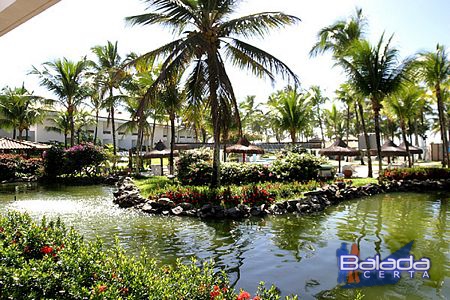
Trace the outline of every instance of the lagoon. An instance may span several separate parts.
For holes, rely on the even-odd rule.
[[[191,256],[203,260],[214,260],[218,269],[225,269],[235,286],[254,292],[259,281],[276,285],[284,295],[297,294],[303,299],[347,299],[355,294],[355,290],[346,290],[337,286],[338,273],[336,251],[342,242],[359,244],[362,259],[379,253],[382,259],[414,239],[412,251],[416,258],[427,257],[431,259],[430,279],[422,279],[418,274],[412,279],[404,275],[397,285],[364,288],[360,291],[369,299],[447,299],[450,295],[450,230],[448,205],[450,194],[428,194],[402,193],[382,195],[344,202],[313,215],[301,216],[295,215],[273,216],[237,221],[228,220],[206,221],[194,218],[150,216],[133,210],[120,209],[112,203],[113,188],[105,186],[72,187],[60,186],[43,186],[35,184],[0,185],[0,211],[15,210],[28,213],[37,220],[45,216],[48,220],[60,217],[68,226],[72,226],[89,240],[100,238],[107,245],[113,245],[116,239],[133,256],[144,250],[163,264],[171,264],[178,258],[188,262]]]

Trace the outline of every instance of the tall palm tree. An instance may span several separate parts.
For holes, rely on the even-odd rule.
[[[59,112],[56,117],[52,119],[53,125],[54,126],[47,126],[44,128],[48,131],[51,131],[59,133],[64,135],[64,147],[67,148],[67,137],[70,132],[70,128],[71,124],[70,123],[70,119],[69,115],[67,111],[63,112]]]
[[[280,128],[289,132],[293,145],[297,142],[297,133],[304,131],[310,122],[312,114],[312,106],[308,96],[300,93],[296,90],[288,87],[284,90],[277,93],[274,101],[269,102],[273,109],[277,111],[276,118],[280,121],[278,121]]]
[[[117,105],[117,101],[121,98],[114,97],[114,90],[118,88],[125,76],[122,65],[122,61],[120,56],[118,53],[118,42],[113,43],[109,41],[103,46],[97,45],[91,49],[96,56],[97,61],[93,65],[97,72],[96,77],[97,81],[104,90],[104,94],[108,93],[108,97],[104,99],[104,103],[109,113],[109,116],[111,120],[112,132],[111,130],[113,145],[113,152],[115,156],[117,153],[116,131],[115,116],[115,108]]]
[[[174,151],[176,130],[175,126],[175,122],[185,100],[185,95],[179,89],[179,84],[181,77],[181,73],[173,76],[169,82],[166,81],[166,85],[161,89],[159,94],[158,101],[162,109],[168,116],[170,121],[171,133],[170,151],[169,162],[169,171],[172,176],[174,172]]]
[[[43,70],[41,71],[34,66],[31,73],[37,75],[40,79],[40,84],[55,94],[59,98],[55,100],[66,109],[70,125],[70,146],[74,145],[75,132],[74,115],[78,107],[82,102],[84,98],[88,95],[88,90],[87,86],[83,80],[89,65],[85,58],[77,62],[71,61],[65,58],[49,62],[43,63]]]
[[[315,117],[317,120],[320,130],[323,147],[325,147],[325,141],[324,136],[323,123],[321,111],[322,111],[322,107],[324,104],[328,99],[328,98],[322,95],[322,92],[319,86],[311,86],[309,91],[308,92],[309,95],[311,99],[312,104],[314,111]]]
[[[345,118],[344,118],[342,113],[338,110],[335,103],[334,102],[331,108],[332,109],[326,109],[324,110],[325,122],[327,126],[328,137],[331,139],[333,138],[337,139],[338,138],[342,138],[342,137],[344,133],[344,122]]]
[[[407,125],[409,122],[417,117],[421,109],[422,101],[421,102],[422,91],[417,86],[413,85],[407,85],[397,92],[393,94],[387,98],[386,105],[385,109],[388,115],[393,115],[398,120],[402,134],[403,141],[405,145],[408,156],[408,162],[410,168],[412,165],[411,158],[409,150],[409,143],[407,139]]]
[[[238,18],[232,18],[232,14],[236,11],[238,1],[222,0],[144,0],[153,10],[144,14],[130,17],[126,20],[133,25],[147,25],[160,24],[172,29],[181,35],[173,41],[155,50],[142,55],[147,58],[164,57],[160,75],[149,92],[145,102],[151,101],[150,93],[155,93],[160,85],[175,73],[188,70],[188,66],[192,66],[187,77],[187,96],[189,101],[201,99],[204,95],[208,93],[208,103],[214,130],[214,151],[212,187],[218,186],[220,177],[220,127],[222,116],[220,108],[226,105],[230,106],[237,112],[237,103],[232,86],[225,67],[225,59],[240,68],[250,70],[254,75],[274,80],[274,72],[280,73],[284,76],[292,78],[297,82],[297,77],[287,66],[275,57],[260,49],[239,39],[238,36],[246,38],[258,36],[263,37],[267,35],[271,29],[279,28],[296,23],[300,20],[296,17],[276,12],[258,13]],[[142,107],[147,106],[144,102]]]
[[[405,78],[411,59],[407,59],[399,63],[399,57],[398,50],[390,46],[392,37],[384,44],[384,33],[377,44],[373,46],[366,40],[355,41],[349,49],[347,54],[339,59],[339,64],[344,67],[350,79],[350,81],[356,90],[364,96],[370,98],[374,115],[375,130],[377,149],[377,154],[379,162],[379,175],[382,171],[381,143],[379,118],[383,100],[387,96],[398,90]]]
[[[441,138],[443,142],[443,154],[444,152],[443,166],[449,166],[449,153],[448,151],[449,143],[447,135],[446,109],[443,96],[442,85],[449,80],[450,72],[450,60],[448,55],[444,46],[437,44],[435,52],[420,52],[418,58],[414,64],[417,68],[418,74],[423,81],[427,84],[429,88],[433,91],[437,101]]]
[[[362,13],[362,9],[356,7],[355,14],[348,20],[340,20],[331,25],[320,30],[317,36],[318,40],[314,45],[310,51],[310,56],[315,56],[330,51],[332,52],[335,59],[339,58],[346,55],[347,49],[351,46],[353,42],[364,38],[367,22]]]
[[[7,87],[3,89],[0,95],[0,127],[11,128],[13,129],[13,138],[16,139],[16,129],[18,132],[18,139],[22,141],[24,129],[27,133],[27,139],[28,137],[28,129],[34,124],[42,122],[45,116],[45,105],[49,103],[42,98],[34,95],[30,92],[22,84],[22,87],[14,88]]]

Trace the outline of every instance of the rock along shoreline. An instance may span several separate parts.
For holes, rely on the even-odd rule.
[[[280,215],[289,213],[306,214],[322,211],[327,207],[348,200],[385,193],[406,192],[427,192],[450,191],[450,179],[418,181],[420,180],[409,180],[391,181],[380,184],[369,184],[359,187],[354,187],[343,182],[339,182],[316,190],[304,193],[304,198],[296,200],[288,200],[269,205],[265,204],[251,207],[240,204],[236,207],[226,208],[220,205],[206,204],[199,208],[195,207],[189,203],[176,204],[168,198],[161,198],[155,201],[144,198],[140,193],[139,189],[130,177],[123,177],[116,184],[118,190],[114,193],[114,198],[113,202],[122,208],[133,208],[152,215],[177,216],[184,216],[214,219],[241,219],[251,217],[262,217],[266,215]]]

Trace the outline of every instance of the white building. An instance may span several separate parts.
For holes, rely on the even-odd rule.
[[[38,124],[31,127],[28,134],[29,140],[34,142],[49,143],[57,142],[64,143],[64,134],[48,130],[49,127],[55,127],[55,124],[53,120],[58,113],[54,111],[50,111],[42,124]],[[136,146],[137,140],[137,132],[127,133],[116,129],[129,120],[121,117],[119,112],[119,117],[115,118],[117,148],[127,150]],[[99,120],[97,138],[103,144],[112,144],[112,123],[107,117],[101,116]],[[170,125],[156,124],[154,138],[154,144],[160,140],[161,140],[169,147],[171,136]],[[191,143],[195,142],[195,135],[192,130],[186,130],[181,126],[177,126],[175,138],[176,143]],[[12,130],[0,129],[0,137],[8,137],[12,138],[13,134]],[[93,125],[82,128],[93,136],[95,131],[95,125]],[[144,146],[151,143],[145,139]],[[70,134],[68,137],[68,142],[70,142]],[[24,137],[25,132],[21,133]]]

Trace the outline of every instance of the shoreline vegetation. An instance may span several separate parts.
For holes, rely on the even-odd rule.
[[[321,211],[330,205],[334,205],[346,200],[355,199],[382,193],[409,192],[429,192],[450,191],[450,169],[434,168],[410,168],[412,169],[385,170],[380,183],[376,183],[374,179],[367,179],[341,180],[327,183],[314,181],[302,184],[298,182],[286,183],[275,183],[271,191],[272,183],[265,183],[241,187],[231,186],[216,190],[212,190],[206,187],[176,187],[161,177],[148,181],[138,179],[137,184],[129,177],[122,178],[117,184],[118,189],[114,194],[114,202],[123,208],[134,208],[149,214],[184,216],[222,219],[226,218],[237,219],[252,217],[262,217],[266,215],[277,215],[289,213],[307,214]],[[141,195],[141,188],[148,192],[149,187],[158,193]]]

